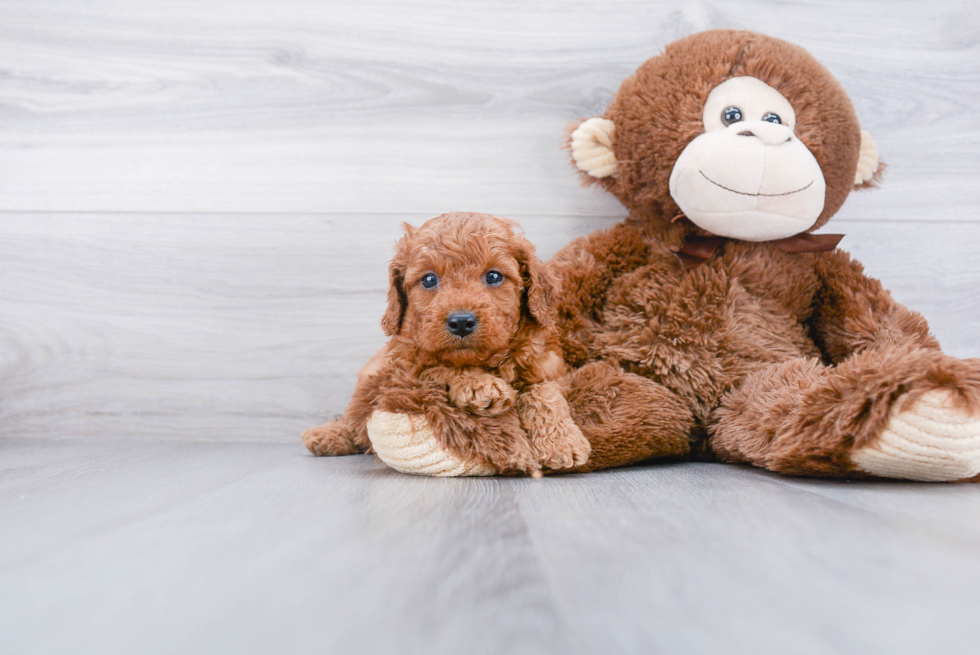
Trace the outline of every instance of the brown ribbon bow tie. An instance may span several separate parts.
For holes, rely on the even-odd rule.
[[[822,252],[834,250],[845,235],[841,234],[817,234],[802,233],[790,237],[766,242],[774,245],[787,252],[793,253],[810,252]],[[730,239],[718,236],[691,236],[677,253],[684,268],[690,268],[711,258],[719,246]]]

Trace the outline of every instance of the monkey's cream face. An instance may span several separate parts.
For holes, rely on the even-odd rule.
[[[716,235],[748,241],[765,241],[788,237],[805,231],[815,224],[823,209],[826,187],[824,176],[815,157],[794,134],[796,115],[788,100],[773,88],[755,77],[738,77],[727,80],[713,89],[707,99],[703,113],[705,132],[689,143],[675,162],[669,181],[670,194],[684,213],[694,224]]]

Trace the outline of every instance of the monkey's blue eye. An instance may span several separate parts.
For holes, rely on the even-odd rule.
[[[504,277],[499,271],[491,270],[486,273],[485,277],[485,281],[487,285],[492,286],[498,286],[504,281]]]
[[[777,124],[782,124],[781,118],[776,114],[771,112],[765,114],[762,118],[763,121],[765,121]]]
[[[727,126],[743,120],[742,112],[739,108],[732,106],[725,109],[722,114],[722,122]]]
[[[438,285],[439,281],[438,277],[433,273],[427,273],[421,278],[421,283],[424,288],[429,289],[436,287]]]

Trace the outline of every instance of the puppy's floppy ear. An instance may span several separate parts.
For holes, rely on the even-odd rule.
[[[404,276],[408,255],[408,241],[417,229],[405,222],[404,227],[407,234],[399,240],[396,247],[396,252],[389,265],[389,288],[387,294],[388,307],[380,322],[386,336],[392,336],[400,332],[408,301],[404,288]]]
[[[538,325],[545,327],[553,321],[552,310],[554,305],[556,286],[553,275],[547,267],[535,254],[534,246],[522,236],[516,236],[515,240],[517,245],[516,257],[519,264],[524,285],[523,302],[527,312]]]

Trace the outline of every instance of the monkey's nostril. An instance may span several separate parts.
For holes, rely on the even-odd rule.
[[[460,312],[454,312],[449,315],[446,322],[446,326],[449,332],[458,337],[464,337],[470,334],[476,329],[478,322],[476,315],[471,312],[462,311]]]
[[[741,132],[740,133],[739,131],[738,136],[747,136],[749,137],[756,136],[753,132],[746,130]]]

